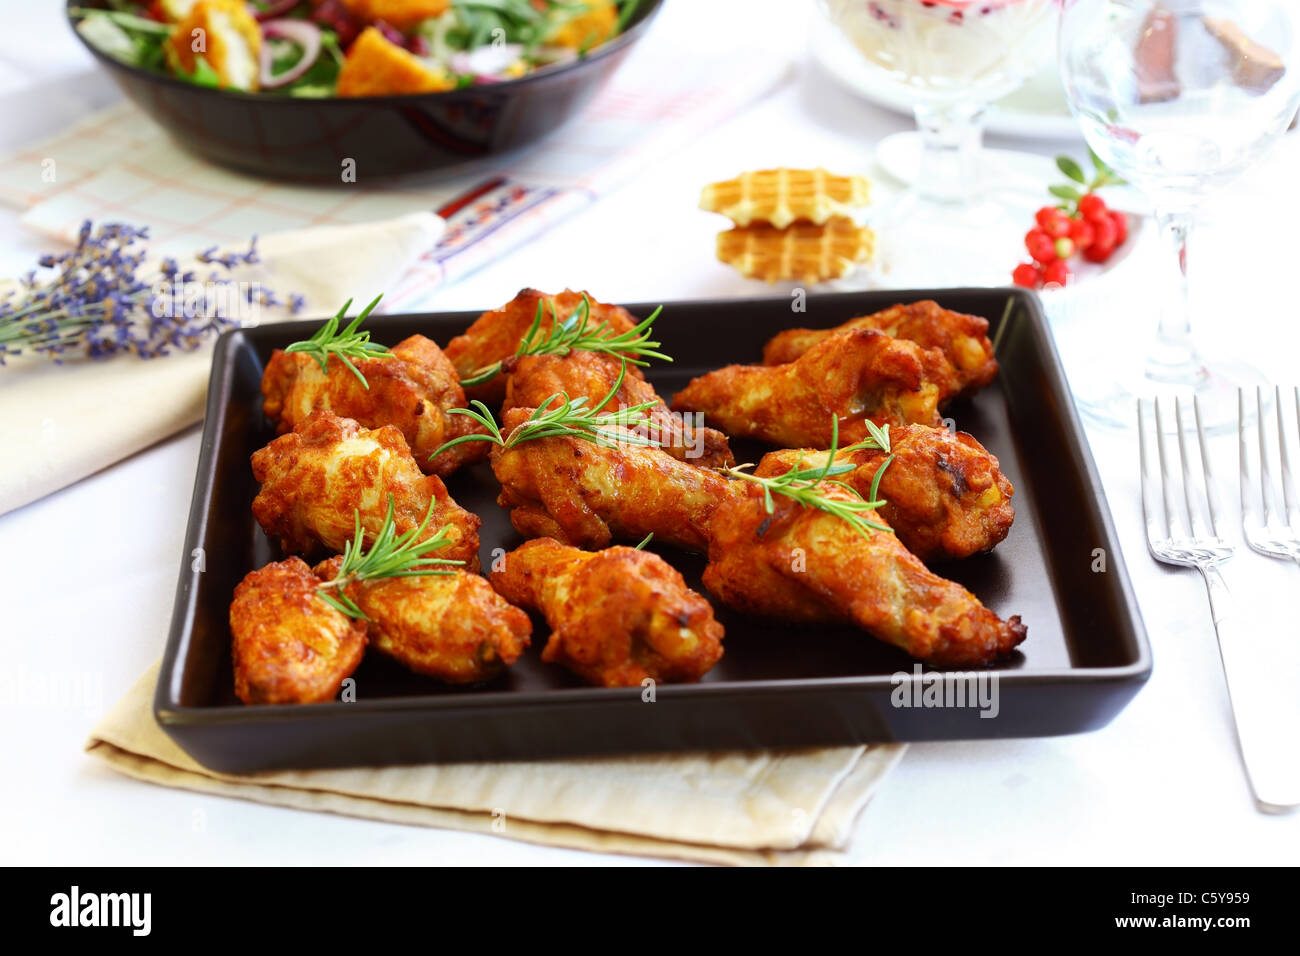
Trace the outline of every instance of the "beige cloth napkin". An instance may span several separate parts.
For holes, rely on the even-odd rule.
[[[0,515],[54,492],[190,426],[202,418],[211,358],[211,346],[199,350],[146,361],[128,355],[101,361],[80,360],[58,365],[43,359],[11,360],[0,372],[0,447],[16,451],[0,457]],[[332,226],[268,235],[258,241],[261,264],[231,273],[236,280],[261,282],[285,296],[292,291],[306,297],[303,319],[332,314],[350,297],[356,309],[391,287],[440,236],[444,222],[430,212],[420,212],[385,221],[347,226]]]
[[[841,858],[857,816],[907,747],[901,744],[795,750],[636,756],[509,763],[457,764],[271,772],[243,775],[216,773],[200,766],[168,738],[151,714],[159,666],[154,664],[92,732],[85,749],[122,773],[152,783],[298,809],[329,812],[389,822],[488,833],[532,843],[602,852],[668,857],[717,864],[833,864]]]

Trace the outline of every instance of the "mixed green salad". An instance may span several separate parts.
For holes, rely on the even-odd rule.
[[[513,79],[547,67],[574,61],[623,32],[642,0],[253,0],[153,0],[146,2],[112,0],[99,6],[71,9],[84,40],[120,61],[204,86],[301,97],[366,96],[432,92]]]

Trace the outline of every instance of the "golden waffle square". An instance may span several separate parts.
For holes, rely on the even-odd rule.
[[[721,232],[717,238],[717,257],[748,277],[762,279],[770,283],[780,280],[793,280],[812,283],[843,277],[858,264],[871,258],[874,246],[874,236],[871,230],[845,217],[834,217],[822,225],[798,223],[782,230],[763,223]]]
[[[780,229],[801,221],[821,225],[833,217],[846,215],[869,202],[870,183],[863,176],[837,176],[821,168],[806,170],[784,169],[749,171],[734,179],[705,186],[701,195],[700,208],[725,215],[741,227],[764,222]]]

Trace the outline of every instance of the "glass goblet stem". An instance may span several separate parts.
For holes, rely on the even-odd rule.
[[[1172,211],[1157,211],[1156,219],[1166,248],[1166,256],[1175,268],[1169,275],[1172,282],[1171,294],[1163,298],[1155,340],[1146,360],[1146,376],[1160,383],[1197,387],[1209,374],[1192,338],[1191,327],[1187,250],[1193,215],[1186,210]]]
[[[922,146],[919,174],[916,181],[916,188],[922,199],[931,202],[959,205],[968,202],[977,191],[979,154],[982,140],[982,125],[986,105],[955,102],[914,106],[914,112]]]

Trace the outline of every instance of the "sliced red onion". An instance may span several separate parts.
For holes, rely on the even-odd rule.
[[[378,29],[385,38],[395,45],[400,47],[404,47],[406,43],[406,37],[397,29],[382,19],[376,19],[371,24],[374,28]]]
[[[518,44],[483,45],[473,50],[455,53],[449,59],[449,64],[452,70],[459,74],[467,74],[482,77],[498,76],[520,57],[523,51],[523,46]]]
[[[279,74],[272,74],[272,57],[269,45],[264,43],[261,48],[260,69],[260,86],[264,89],[274,89],[291,83],[299,78],[315,63],[321,52],[322,40],[319,27],[310,21],[295,19],[268,20],[262,24],[263,37],[287,39],[297,44],[302,50],[302,56],[293,66]]]
[[[431,49],[428,42],[423,35],[417,33],[409,37],[406,42],[406,48],[416,56],[427,57],[431,54]]]
[[[260,9],[252,4],[248,4],[249,10],[257,21],[262,22],[274,19],[291,10],[296,6],[299,0],[274,0],[268,2],[265,9]]]

